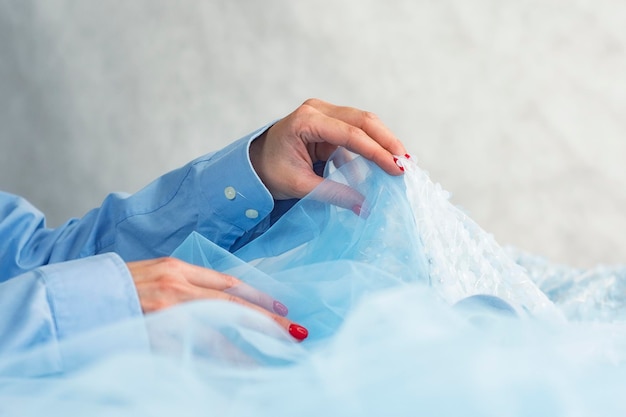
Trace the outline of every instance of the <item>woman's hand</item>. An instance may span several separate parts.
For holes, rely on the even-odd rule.
[[[374,114],[353,108],[336,106],[316,99],[310,99],[285,118],[279,121],[250,145],[250,158],[256,172],[275,199],[303,198],[324,180],[313,171],[313,163],[320,161],[326,161],[335,150],[341,146],[374,162],[391,175],[400,175],[403,171],[396,163],[393,155],[405,155],[406,151],[403,145]],[[150,313],[182,302],[200,299],[220,299],[241,304],[258,311],[276,321],[296,339],[303,340],[309,334],[305,328],[287,319],[287,308],[280,302],[231,276],[208,269],[192,265],[171,257],[127,263],[133,277],[144,313]],[[325,200],[344,207],[350,208],[359,214],[364,197],[348,186],[331,182],[321,193]]]
[[[219,299],[237,303],[253,309],[271,318],[284,328],[297,340],[304,340],[308,335],[308,331],[304,327],[294,323],[285,317],[289,311],[283,304],[264,293],[253,288],[234,277],[212,270],[189,264],[175,258],[165,258],[133,262],[127,264],[135,284],[143,312],[148,313],[160,310],[182,302],[203,299]]]
[[[292,113],[275,124],[260,137],[253,141],[250,147],[250,158],[256,172],[275,199],[302,198],[324,180],[313,171],[313,162],[326,161],[339,145],[374,162],[391,175],[401,175],[402,169],[396,165],[393,155],[406,155],[406,150],[403,145],[377,117],[371,113],[348,107],[341,107],[315,99],[309,99]],[[359,203],[355,195],[351,200],[338,203],[349,208]],[[338,191],[338,195],[347,190]]]

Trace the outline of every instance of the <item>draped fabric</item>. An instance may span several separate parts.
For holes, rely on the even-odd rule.
[[[364,159],[342,154],[328,165],[324,183],[284,215],[267,232],[232,255],[194,232],[172,255],[190,262],[232,274],[286,304],[291,319],[307,327],[310,337],[299,344],[270,319],[238,305],[217,301],[192,302],[132,321],[116,324],[55,346],[48,346],[0,361],[0,415],[87,415],[270,416],[283,415],[328,416],[429,415],[488,416],[625,415],[626,401],[620,393],[626,386],[626,268],[618,267],[582,271],[556,265],[512,249],[503,249],[466,214],[448,202],[448,194],[410,159],[400,159],[406,175],[392,178]],[[61,352],[65,372],[46,370],[45,359],[52,352]],[[348,187],[365,197],[358,208],[345,204]]]

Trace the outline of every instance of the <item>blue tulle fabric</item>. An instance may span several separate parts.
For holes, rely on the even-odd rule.
[[[239,305],[218,301],[193,302],[87,334],[79,338],[0,360],[0,415],[231,416],[413,416],[417,415],[500,416],[626,416],[626,292],[626,267],[600,267],[590,271],[574,270],[509,248],[503,249],[464,213],[449,202],[447,193],[411,160],[401,159],[406,175],[392,178],[364,159],[343,154],[328,165],[324,184],[298,203],[264,234],[232,255],[194,233],[173,254],[184,260],[231,274],[286,304],[289,309],[289,318],[309,328],[310,337],[299,344],[269,318]],[[355,215],[347,186],[366,198]],[[65,372],[52,371],[51,358],[61,358]]]

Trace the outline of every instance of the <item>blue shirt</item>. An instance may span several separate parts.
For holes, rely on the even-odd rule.
[[[94,209],[80,219],[73,219],[57,229],[46,228],[44,215],[21,197],[0,192],[0,354],[22,351],[41,344],[61,340],[96,327],[142,315],[137,293],[125,262],[169,255],[191,231],[197,231],[220,246],[230,250],[241,246],[269,227],[275,202],[253,169],[249,157],[249,143],[265,131],[266,126],[235,142],[222,150],[199,158],[159,178],[134,195],[110,194],[99,208]]]

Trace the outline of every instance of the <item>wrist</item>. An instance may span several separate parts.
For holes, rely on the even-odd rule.
[[[276,198],[274,192],[270,186],[268,179],[267,172],[270,172],[266,166],[266,158],[264,158],[265,146],[269,129],[253,140],[251,142],[249,146],[249,156],[252,167],[262,183],[268,190],[274,199]]]

